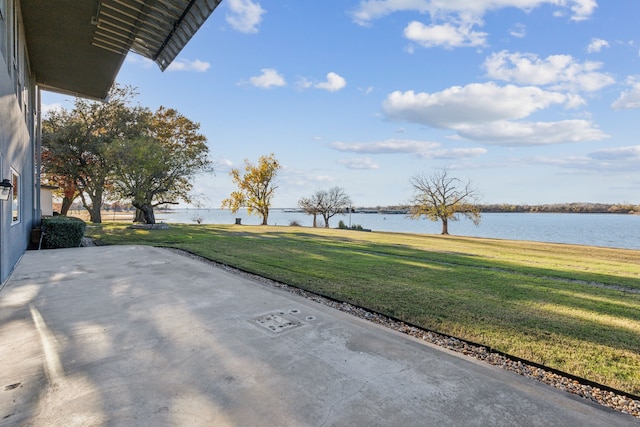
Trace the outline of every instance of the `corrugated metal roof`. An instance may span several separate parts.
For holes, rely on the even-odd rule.
[[[95,46],[120,54],[125,54],[129,51],[135,52],[156,62],[162,71],[166,69],[186,44],[215,9],[222,0],[101,0],[95,22],[96,28],[92,43]]]
[[[20,0],[31,70],[35,75],[37,84],[46,89],[90,98],[105,99],[128,52],[132,51],[155,61],[162,70],[166,69],[222,0]]]

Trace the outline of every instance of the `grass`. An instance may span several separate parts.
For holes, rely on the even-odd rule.
[[[177,248],[297,287],[364,307],[419,326],[482,344],[510,354],[604,384],[640,396],[640,251],[581,246],[460,237],[390,233],[368,233],[346,230],[286,227],[217,225],[172,225],[169,230],[130,230],[123,223],[88,227],[87,234],[106,244],[142,244]]]

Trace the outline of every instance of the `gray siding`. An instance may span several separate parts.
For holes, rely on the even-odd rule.
[[[12,208],[12,201],[0,201],[0,283],[4,283],[13,268],[28,247],[31,230],[39,220],[38,205],[38,195],[36,178],[35,123],[34,107],[36,102],[34,80],[30,74],[26,46],[21,28],[20,12],[13,7],[19,3],[12,0],[0,0],[0,42],[1,46],[0,51],[0,179],[12,179],[12,169],[20,176],[19,203],[19,221],[13,221]]]

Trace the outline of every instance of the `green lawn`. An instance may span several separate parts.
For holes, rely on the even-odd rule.
[[[100,226],[89,226],[86,234],[105,244],[143,244],[179,248],[225,264],[313,292],[361,306],[419,326],[483,344],[507,353],[635,394],[640,396],[640,251],[475,238],[291,227],[217,225],[172,225],[169,230],[130,230],[123,224],[107,224]]]

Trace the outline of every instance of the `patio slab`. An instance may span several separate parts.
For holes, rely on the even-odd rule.
[[[640,425],[638,420],[520,376],[423,342],[311,301],[165,249],[139,246],[113,246],[27,252],[0,293],[0,425],[61,426],[367,426],[603,426]]]

